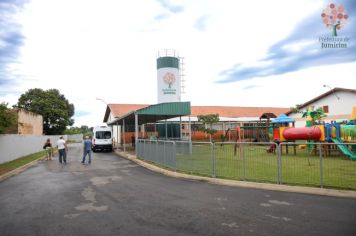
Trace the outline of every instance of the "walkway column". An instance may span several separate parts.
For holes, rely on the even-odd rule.
[[[142,124],[141,127],[141,137],[144,138],[145,138],[145,124]]]
[[[231,136],[232,126],[230,121],[229,123],[229,128],[230,130],[228,134],[229,134],[229,143],[231,140]]]
[[[126,148],[125,137],[125,119],[123,119],[123,148],[124,152],[126,152]]]
[[[226,132],[227,128],[226,130],[226,125],[225,120],[222,124],[223,133],[224,137],[224,143],[226,140],[225,139],[226,137],[225,136]]]
[[[139,114],[135,113],[135,152],[137,157],[137,151],[138,135],[138,115]]]
[[[165,119],[165,135],[166,141],[168,139],[168,135],[167,124],[167,119]]]
[[[189,127],[188,131],[189,129],[189,141],[191,142],[192,141],[191,132],[191,117],[189,114],[189,122],[188,120]]]
[[[119,137],[120,139],[119,132],[119,126],[117,121],[116,126],[117,124],[116,131],[117,134],[116,137],[117,135],[116,140],[116,146],[118,150],[119,147],[119,141],[120,143]]]
[[[191,117],[189,114],[189,153],[192,154],[192,139],[191,124]]]

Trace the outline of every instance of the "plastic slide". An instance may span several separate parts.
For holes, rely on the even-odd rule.
[[[337,144],[338,147],[344,155],[348,156],[351,160],[356,161],[356,154],[351,151],[342,141],[340,138],[332,138],[331,140],[336,144]]]

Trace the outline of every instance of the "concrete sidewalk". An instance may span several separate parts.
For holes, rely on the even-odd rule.
[[[208,183],[228,186],[235,187],[239,187],[259,189],[288,192],[308,194],[327,196],[338,197],[352,198],[356,198],[356,191],[330,189],[311,187],[295,186],[274,184],[266,183],[262,183],[243,181],[231,180],[199,176],[186,174],[164,169],[146,162],[137,158],[134,154],[126,153],[115,149],[115,153],[124,158],[131,160],[136,163],[148,169],[171,177],[202,181],[208,182]]]

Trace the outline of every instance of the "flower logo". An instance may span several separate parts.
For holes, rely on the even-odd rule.
[[[171,88],[171,85],[174,84],[174,83],[176,79],[174,74],[170,72],[168,72],[164,75],[163,79],[166,84],[168,84],[169,88]]]
[[[332,36],[337,36],[337,30],[339,30],[346,24],[348,17],[347,13],[343,5],[339,4],[339,5],[332,3],[331,2],[323,11],[321,15],[322,21],[326,26],[332,30]]]

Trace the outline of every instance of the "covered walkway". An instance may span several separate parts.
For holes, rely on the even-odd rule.
[[[167,119],[179,117],[180,119],[180,133],[181,131],[181,116],[189,116],[189,127],[191,127],[190,122],[191,109],[190,102],[172,102],[170,103],[162,103],[153,105],[143,108],[129,112],[122,116],[114,119],[114,120],[108,123],[108,125],[112,126],[114,125],[121,126],[122,132],[125,138],[125,126],[134,125],[135,129],[135,142],[136,144],[139,136],[139,126],[144,124],[155,123],[160,121],[165,122],[165,133],[167,137]],[[125,146],[125,139],[124,137],[123,142],[124,153],[126,151]],[[189,132],[189,140],[191,140],[191,132]],[[182,137],[181,132],[179,137]]]

